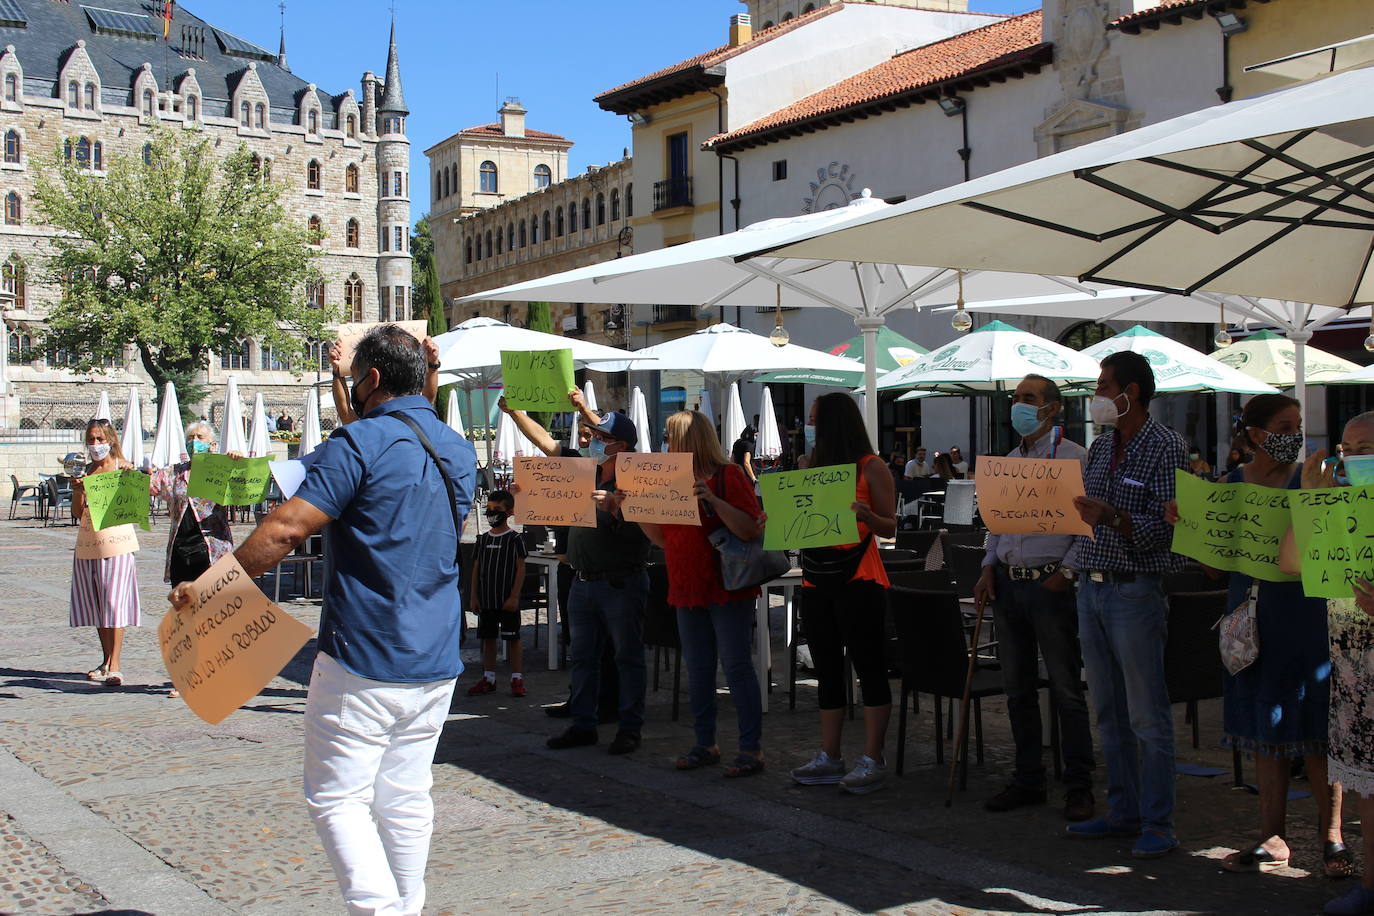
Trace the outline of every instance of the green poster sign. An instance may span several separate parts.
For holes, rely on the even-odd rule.
[[[1359,578],[1374,582],[1374,486],[1295,490],[1292,505],[1293,525],[1301,560],[1303,589],[1307,597],[1348,598],[1352,595],[1352,580]]]
[[[134,469],[101,473],[82,478],[87,506],[93,530],[99,531],[109,527],[132,523],[138,524],[145,530],[149,530],[150,476]]]
[[[1239,572],[1266,581],[1295,581],[1298,577],[1281,573],[1278,564],[1279,545],[1291,522],[1289,506],[1292,492],[1245,483],[1210,483],[1182,470],[1176,470],[1176,496],[1180,521],[1174,528],[1172,550],[1216,569]]]
[[[255,505],[264,501],[270,488],[271,476],[268,458],[231,458],[224,454],[202,453],[193,456],[187,491],[188,496],[207,499],[226,506]]]
[[[849,464],[786,472],[763,474],[759,478],[764,510],[768,517],[765,529],[764,547],[771,550],[822,547],[856,543],[859,539],[856,517],[851,507],[856,498],[858,477],[856,466]]]
[[[529,411],[553,412],[570,410],[569,393],[575,386],[571,349],[536,351],[501,351],[502,379],[507,407]]]

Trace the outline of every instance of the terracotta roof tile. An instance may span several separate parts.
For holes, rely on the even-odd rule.
[[[822,90],[740,128],[708,139],[702,146],[712,148],[775,131],[904,94],[1028,59],[1038,52],[1049,53],[1050,46],[1042,41],[1042,14],[1037,10],[904,52],[872,68]]]
[[[459,131],[457,135],[471,136],[475,135],[484,136],[505,136],[500,124],[496,122],[472,127]],[[565,137],[553,133],[527,128],[525,134],[527,138],[566,141]]]
[[[1131,28],[1136,24],[1173,15],[1191,14],[1195,19],[1207,12],[1227,9],[1236,5],[1228,0],[1161,0],[1156,5],[1121,16],[1108,24],[1108,28],[1121,29],[1130,32],[1138,32],[1138,27]],[[1244,7],[1244,0],[1239,4]]]

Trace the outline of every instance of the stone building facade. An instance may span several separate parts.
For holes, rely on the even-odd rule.
[[[103,387],[120,403],[131,384],[153,394],[134,349],[99,373],[76,373],[60,365],[59,355],[42,353],[43,320],[60,290],[40,280],[46,243],[53,230],[36,221],[31,203],[37,163],[70,145],[71,155],[98,175],[117,157],[140,155],[154,128],[204,133],[214,149],[228,153],[244,143],[285,189],[284,203],[291,218],[324,231],[318,266],[326,276],[322,287],[301,293],[341,307],[351,320],[409,317],[411,305],[409,143],[405,133],[406,112],[393,27],[384,80],[365,72],[359,96],[351,89],[334,96],[289,71],[284,40],[276,54],[219,29],[177,5],[165,42],[160,19],[140,0],[101,0],[100,7],[39,0],[0,7],[0,130],[6,144],[0,167],[0,195],[7,203],[6,218],[0,226],[1,300],[6,341],[0,353],[0,427],[64,425],[88,417]],[[220,400],[226,377],[234,374],[248,400],[262,390],[270,408],[300,414],[306,388],[328,373],[321,344],[304,360],[244,340],[236,350],[212,356],[205,375],[212,403]],[[145,427],[156,420],[145,407]]]

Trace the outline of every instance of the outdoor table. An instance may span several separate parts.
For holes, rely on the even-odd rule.
[[[559,604],[557,571],[561,561],[557,555],[542,550],[527,553],[526,561],[543,567],[546,574],[548,663],[549,670],[556,670],[559,666]]]
[[[767,697],[770,683],[771,649],[769,629],[769,588],[783,588],[786,619],[785,635],[787,650],[794,666],[796,657],[792,654],[795,631],[795,591],[802,583],[802,571],[796,567],[760,586],[761,593],[756,603],[756,624],[754,638],[754,661],[760,687],[763,711],[768,712]],[[795,707],[795,670],[792,669],[790,703]]]

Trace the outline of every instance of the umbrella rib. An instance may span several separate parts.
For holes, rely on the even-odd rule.
[[[1075,177],[1172,218],[1176,221],[1181,221],[1215,234],[1220,234],[1220,228],[1199,218],[1188,209],[1177,208],[1109,180],[1093,171],[1084,169],[1075,173]]]
[[[1281,151],[1273,150],[1255,140],[1247,140],[1242,143],[1252,149],[1271,154],[1273,158],[1306,175],[1335,185],[1345,192],[1347,196],[1353,195],[1368,203],[1374,204],[1374,196],[1363,190],[1364,185],[1353,185],[1346,181],[1344,175],[1330,174],[1335,165],[1316,167],[1296,159]],[[1374,154],[1366,154],[1364,161],[1347,171],[1346,175],[1365,170],[1358,166],[1368,164],[1370,159],[1374,159]]]
[[[788,276],[777,273],[754,262],[746,260],[737,262],[740,268],[777,283],[803,295],[814,299],[837,309],[851,314],[855,314],[853,309],[839,301],[817,290],[810,289],[794,281]]]
[[[1374,198],[1349,188],[1343,178],[1369,170],[1370,162],[1366,161],[1360,165],[1350,169],[1340,176],[1314,172],[1307,176],[1292,176],[1286,181],[1293,181],[1303,177],[1315,177],[1320,179],[1317,183],[1294,191],[1250,213],[1240,215],[1220,227],[1224,231],[1258,217],[1266,215],[1291,203],[1306,201],[1322,191],[1334,186],[1355,194],[1368,202],[1374,202]],[[1332,209],[1349,214],[1369,218],[1369,212],[1331,202],[1316,201],[1315,203],[1327,203],[1326,209]]]
[[[1025,223],[1041,228],[1059,232],[1091,241],[1102,241],[1102,236],[1072,227],[993,206],[974,200],[962,201],[961,205],[979,211]]]
[[[1344,229],[1359,231],[1367,231],[1374,230],[1374,216],[1367,224],[1341,220],[1315,219],[1269,215],[1244,214],[1233,211],[1206,210],[1199,213],[1203,215],[1234,220],[1237,223],[1248,221],[1286,224],[1296,222],[1316,227]]]
[[[1374,237],[1371,237],[1370,243],[1367,246],[1361,269],[1357,274],[1356,279],[1347,300],[1347,306],[1353,306],[1358,291],[1369,271],[1372,256],[1374,256]]]

